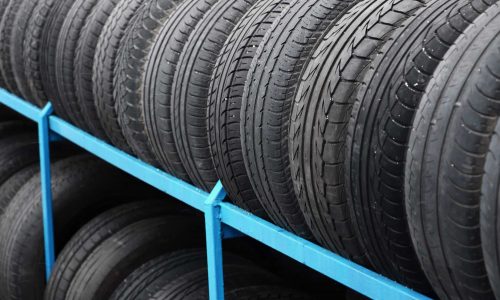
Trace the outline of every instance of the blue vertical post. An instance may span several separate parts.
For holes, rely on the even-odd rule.
[[[52,206],[51,178],[50,161],[50,141],[49,118],[53,111],[51,103],[49,103],[41,110],[38,121],[38,133],[39,143],[40,165],[41,188],[42,200],[43,219],[44,239],[44,245],[46,269],[46,278],[49,279],[55,260],[53,219]]]
[[[224,294],[223,263],[222,240],[222,225],[220,217],[220,204],[226,196],[226,193],[221,183],[219,181],[210,194],[205,203],[206,208],[205,210],[206,240],[208,271],[209,287],[209,296],[210,300],[224,300]]]

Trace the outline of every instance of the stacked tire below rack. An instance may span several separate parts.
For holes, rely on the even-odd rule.
[[[494,0],[121,0],[0,0],[0,86],[40,107],[51,100],[56,115],[124,151],[208,192],[221,179],[232,203],[279,226],[426,295],[446,299],[500,299],[500,188],[499,173],[500,59],[500,5]],[[0,107],[0,214],[0,295],[6,299],[68,299],[207,299],[206,267],[203,252],[203,226],[198,216],[184,207],[162,202],[162,197],[124,175],[62,143],[56,147],[54,161],[54,207],[58,261],[47,287],[44,283],[39,180],[36,137],[19,117]],[[237,299],[302,299],[317,296],[290,288],[290,284],[234,253],[225,260],[226,297]]]

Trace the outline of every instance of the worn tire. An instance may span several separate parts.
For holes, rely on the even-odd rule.
[[[497,30],[500,26],[500,6],[495,4],[473,22],[449,50],[430,81],[417,111],[408,149],[405,179],[406,209],[413,242],[423,268],[439,298],[446,299],[494,299],[488,279],[481,248],[480,219],[480,203],[482,179],[489,145],[500,111],[500,40]]]
[[[176,212],[176,205],[171,205],[164,199],[160,200],[136,202],[119,206],[101,214],[86,224],[74,235],[61,252],[58,257],[53,271],[45,292],[45,299],[56,300],[62,300],[67,299],[67,292],[75,276],[92,252],[112,236],[124,228],[142,220],[167,215]]]
[[[143,110],[141,106],[143,93],[145,89],[144,82],[146,65],[148,62],[148,56],[161,28],[163,27],[177,7],[180,1],[170,0],[152,0],[146,4],[137,17],[137,21],[132,25],[123,41],[121,52],[122,58],[118,63],[115,71],[114,88],[115,86],[114,97],[116,100],[116,108],[118,115],[118,120],[124,136],[133,153],[134,153],[141,159],[149,164],[158,165],[158,161],[152,151],[151,143],[146,133]]]
[[[40,0],[36,6],[28,25],[26,40],[24,44],[25,72],[33,97],[33,101],[42,107],[46,102],[55,98],[57,86],[55,74],[56,49],[60,31],[67,14],[75,0]]]
[[[259,200],[272,220],[279,225],[305,238],[313,238],[301,211],[294,191],[288,151],[288,126],[293,98],[298,87],[300,77],[319,39],[331,24],[351,5],[352,1],[322,0],[313,2],[300,0],[290,5],[273,25],[261,43],[252,62],[245,86],[240,117],[241,121],[240,126],[244,161],[250,181]]]
[[[75,1],[68,13],[60,31],[56,49],[55,74],[57,85],[56,95],[52,100],[55,112],[75,125],[84,130],[89,131],[89,129],[84,121],[83,115],[80,108],[76,94],[75,79],[75,60],[78,44],[82,31],[87,20],[98,3],[98,0],[75,0]]]
[[[489,151],[487,155],[485,166],[485,172],[482,185],[482,196],[480,202],[480,211],[481,241],[486,268],[491,286],[496,297],[496,299],[500,299],[500,161],[499,157],[500,153],[500,124],[497,119],[497,124],[489,147]]]
[[[276,277],[268,272],[254,266],[250,262],[233,255],[226,255],[224,261],[224,271],[225,293],[226,299],[295,299],[310,299],[293,290],[285,288],[283,283]],[[162,280],[164,286],[149,299],[155,300],[179,299],[208,299],[208,287],[206,257],[203,250],[191,250],[181,252],[173,253],[166,257],[164,263],[173,266],[165,270]]]
[[[245,15],[235,28],[227,40],[216,63],[216,67],[211,82],[209,91],[208,124],[210,150],[215,169],[225,188],[231,200],[238,206],[259,216],[265,216],[266,214],[255,193],[247,174],[243,159],[240,132],[240,113],[244,87],[251,63],[261,42],[266,34],[271,28],[273,23],[288,6],[291,1],[272,0],[258,1]]]
[[[167,252],[185,248],[203,245],[204,239],[203,222],[199,217],[176,216],[167,216],[159,218],[153,218],[137,222],[123,229],[104,242],[97,248],[92,253],[85,261],[75,276],[68,291],[68,299],[109,299],[112,293],[129,274],[146,262]]]
[[[14,80],[19,91],[19,95],[26,100],[35,104],[36,104],[30,89],[24,67],[24,63],[25,59],[23,49],[27,34],[27,29],[31,18],[35,8],[38,3],[38,0],[32,0],[30,1],[23,1],[14,19],[13,30],[10,43],[10,56]]]
[[[13,38],[15,18],[20,9],[21,5],[28,0],[20,0],[18,1],[10,1],[5,10],[3,17],[0,21],[0,72],[7,90],[17,95],[20,95],[15,79],[11,57],[11,49],[13,46],[11,43]]]
[[[42,213],[40,198],[40,176],[36,175],[29,180],[18,192],[12,200],[4,214],[0,223],[0,235],[2,242],[0,246],[0,295],[6,300],[42,299],[45,285],[45,278],[43,242]],[[105,163],[86,156],[76,156],[56,162],[52,167],[52,179],[53,207],[55,230],[56,254],[78,229],[101,211],[125,200],[133,190],[136,181],[116,170]],[[100,174],[105,180],[96,180],[96,174]]]
[[[75,98],[78,102],[78,106],[80,109],[82,121],[91,134],[103,140],[109,140],[100,122],[94,99],[93,90],[93,69],[96,50],[99,38],[109,17],[120,0],[102,0],[97,2],[95,7],[85,21],[85,24],[81,31],[77,44],[74,62],[74,70]]]
[[[151,144],[151,150],[164,170],[169,173],[185,181],[191,181],[180,159],[175,142],[171,120],[172,87],[174,75],[177,69],[180,54],[183,50],[188,39],[198,23],[217,0],[185,0],[176,9],[161,29],[150,51],[145,68],[142,95],[138,97],[136,107],[142,110],[146,133]]]
[[[211,78],[215,67],[215,63],[227,39],[237,23],[256,1],[252,0],[245,0],[241,1],[218,1],[198,24],[190,36],[179,58],[178,67],[173,79],[173,95],[171,107],[172,124],[177,148],[181,160],[190,178],[195,185],[205,190],[211,190],[218,180],[211,157],[207,131],[208,126],[207,122],[208,92]]]

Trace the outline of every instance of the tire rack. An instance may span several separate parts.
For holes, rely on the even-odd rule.
[[[205,192],[155,168],[98,139],[57,117],[52,115],[52,106],[49,102],[42,110],[0,88],[0,103],[14,110],[38,124],[38,134],[40,153],[40,163],[45,255],[46,275],[49,279],[55,259],[52,212],[52,200],[50,176],[50,142],[65,139],[75,144],[103,160],[150,185],[204,213],[205,219],[207,258],[208,262],[209,294],[211,300],[224,300],[222,256],[222,240],[243,235],[249,236],[344,285],[372,299],[429,299],[414,291],[314,244],[224,201],[226,194],[220,181],[210,193]]]

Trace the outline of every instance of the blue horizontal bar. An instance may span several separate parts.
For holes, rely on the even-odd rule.
[[[151,166],[128,154],[100,140],[57,117],[51,116],[49,119],[50,129],[59,135],[116,167],[183,202],[203,212],[205,208],[204,203],[209,194],[179,179]]]
[[[314,244],[264,220],[257,217],[229,203],[221,203],[221,209],[220,214],[222,222],[245,234],[282,253],[343,284],[372,299],[430,299],[416,292],[346,259]]]
[[[30,103],[16,96],[1,88],[0,89],[0,103],[8,107],[26,117],[33,121],[37,122],[38,120],[41,109]]]

